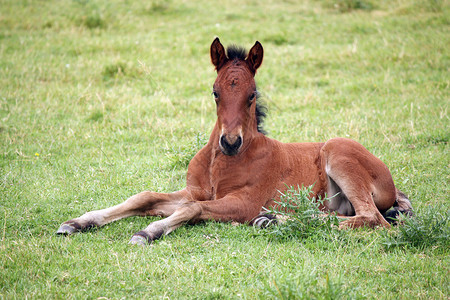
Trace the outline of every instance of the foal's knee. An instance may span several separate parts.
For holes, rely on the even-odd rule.
[[[132,196],[125,201],[125,204],[131,208],[129,209],[136,208],[141,208],[147,204],[153,198],[153,192],[148,191],[144,191]]]

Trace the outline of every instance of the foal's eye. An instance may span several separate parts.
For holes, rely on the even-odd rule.
[[[252,102],[256,97],[256,92],[253,92],[249,97],[249,101]]]
[[[213,91],[212,94],[217,102],[217,99],[218,101],[219,96],[217,92],[215,91]]]

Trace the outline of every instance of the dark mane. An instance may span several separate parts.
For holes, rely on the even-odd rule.
[[[256,103],[256,112],[257,128],[258,132],[259,132],[265,135],[268,133],[264,130],[263,125],[264,120],[267,115],[267,109],[266,105],[262,102],[261,97],[259,92],[257,92]]]
[[[236,45],[231,45],[227,47],[227,56],[229,60],[235,60],[233,59],[241,60],[245,60],[247,56],[248,51],[244,48]]]

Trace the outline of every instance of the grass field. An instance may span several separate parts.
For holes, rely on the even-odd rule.
[[[115,299],[124,298],[273,299],[336,299],[345,298],[408,299],[449,299],[449,244],[445,241],[449,231],[449,82],[450,9],[447,0],[375,0],[273,1],[233,0],[220,4],[214,1],[155,0],[151,1],[42,1],[0,0],[0,298]],[[186,226],[147,247],[129,246],[129,237],[157,218],[129,218],[86,233],[66,237],[56,236],[55,231],[62,222],[91,210],[111,206],[142,190],[173,191],[184,188],[186,167],[189,160],[206,141],[215,121],[215,105],[211,94],[215,73],[209,59],[209,46],[217,35],[224,44],[236,43],[250,48],[257,39],[264,45],[265,59],[255,79],[270,111],[265,125],[270,137],[286,142],[301,141],[322,141],[338,135],[358,140],[389,166],[397,186],[411,198],[418,219],[426,222],[410,227],[420,234],[440,215],[444,242],[434,243],[435,231],[418,238],[419,243],[389,247],[389,237],[401,234],[400,228],[385,230],[360,230],[329,234],[319,233],[308,238],[276,239],[267,232],[250,227],[209,222],[198,226]]]

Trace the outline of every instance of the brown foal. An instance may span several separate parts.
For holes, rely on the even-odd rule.
[[[265,136],[262,127],[262,119],[265,115],[258,98],[254,77],[263,60],[263,46],[257,41],[248,53],[240,47],[229,47],[226,51],[217,37],[210,47],[211,60],[217,71],[217,78],[213,87],[213,93],[217,107],[217,119],[208,142],[193,158],[188,167],[186,189],[171,193],[158,193],[146,191],[133,196],[121,204],[105,209],[88,212],[81,216],[63,223],[58,230],[57,234],[70,234],[95,226],[101,226],[116,220],[132,216],[161,216],[166,218],[153,222],[149,226],[133,235],[130,243],[145,244],[169,233],[187,222],[194,223],[205,220],[228,222],[250,223],[257,218],[265,218],[261,213],[264,208],[272,207],[279,194],[289,186],[312,186],[315,196],[330,196],[323,209],[327,211],[334,211],[349,218],[340,223],[340,227],[390,226],[385,218],[394,217],[400,212],[408,214],[412,209],[410,202],[406,196],[396,188],[389,170],[384,163],[355,141],[337,137],[324,143],[282,143]]]

